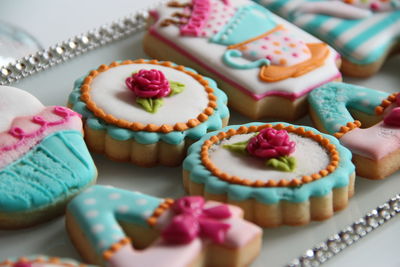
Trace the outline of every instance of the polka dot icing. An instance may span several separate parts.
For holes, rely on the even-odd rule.
[[[71,212],[81,225],[91,242],[97,245],[96,250],[101,253],[117,241],[123,239],[125,235],[122,229],[118,224],[117,220],[121,222],[132,222],[144,227],[148,227],[147,221],[148,217],[152,215],[153,211],[160,205],[163,200],[161,199],[135,192],[126,191],[112,187],[108,187],[97,185],[92,187],[83,194],[79,195],[72,201],[68,207],[68,212]]]

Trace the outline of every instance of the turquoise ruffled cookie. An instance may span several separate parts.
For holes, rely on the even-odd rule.
[[[24,91],[11,87],[1,86],[0,91],[1,102],[0,111],[2,115],[0,119],[0,228],[7,229],[15,229],[30,226],[50,219],[64,212],[64,208],[68,200],[96,181],[97,173],[95,166],[83,140],[82,131],[82,121],[78,114],[64,107],[58,106],[44,107],[36,98]]]
[[[383,179],[400,169],[400,165],[395,152],[400,149],[399,140],[400,136],[399,111],[400,99],[397,93],[389,95],[388,93],[359,86],[343,83],[329,83],[314,90],[308,98],[310,106],[310,114],[316,127],[320,130],[336,136],[344,146],[351,150],[353,154],[353,161],[356,166],[357,175],[370,179]]]
[[[22,257],[16,258],[11,258],[0,261],[0,267],[67,267],[65,266],[72,267],[97,267],[94,265],[90,265],[82,263],[72,259],[64,258],[52,257],[41,255],[33,255],[31,256]]]
[[[200,138],[209,131],[218,130],[227,124],[229,117],[229,111],[226,105],[227,97],[217,86],[213,80],[202,76],[192,69],[176,65],[170,62],[161,62],[154,60],[129,60],[101,66],[75,82],[74,88],[69,98],[69,104],[74,110],[82,115],[85,121],[85,127],[86,140],[90,149],[97,152],[104,153],[112,159],[120,161],[129,161],[141,166],[152,166],[158,164],[173,166],[180,165],[186,153],[187,146]]]
[[[229,126],[217,131],[209,133],[189,148],[188,155],[183,164],[183,173],[185,189],[190,195],[202,195],[209,199],[213,199],[237,205],[245,210],[245,218],[263,227],[272,227],[284,224],[293,225],[300,225],[305,224],[312,220],[323,220],[332,216],[335,211],[343,209],[347,206],[348,198],[352,196],[354,191],[355,168],[351,161],[351,154],[349,150],[342,146],[336,138],[322,133],[311,127],[293,125],[286,123],[272,123],[268,124],[256,122],[248,124]]]
[[[344,61],[341,69],[344,74],[359,77],[365,77],[373,74],[379,70],[388,56],[399,44],[400,31],[398,25],[400,22],[400,1],[396,0],[388,1],[357,0],[351,1],[302,0],[255,0],[272,11],[289,20],[301,28],[323,40],[334,47],[343,57]]]

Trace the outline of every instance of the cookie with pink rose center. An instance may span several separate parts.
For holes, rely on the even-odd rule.
[[[77,80],[69,99],[69,105],[72,109],[81,114],[85,120],[85,138],[90,149],[96,152],[103,153],[114,160],[131,162],[140,166],[153,166],[159,164],[169,166],[175,166],[180,164],[185,156],[187,147],[209,131],[220,129],[227,124],[229,117],[229,111],[226,106],[227,98],[214,81],[199,74],[194,70],[169,62],[142,60],[129,60],[121,62],[114,62],[107,66],[103,65]]]
[[[239,206],[244,210],[245,218],[263,227],[275,227],[283,224],[292,225],[303,225],[308,223],[312,220],[324,220],[329,218],[337,211],[345,208],[354,191],[355,168],[351,161],[351,152],[340,144],[336,138],[319,132],[311,127],[293,125],[285,123],[249,123],[251,124],[229,126],[217,131],[208,134],[190,147],[188,155],[183,164],[183,180],[186,191],[192,195],[201,195],[208,199],[220,201]]]

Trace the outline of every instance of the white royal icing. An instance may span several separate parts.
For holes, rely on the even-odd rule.
[[[30,94],[22,90],[13,87],[5,86],[0,86],[0,95],[1,93],[0,102],[0,132],[7,131],[10,127],[14,118],[18,117],[27,116],[31,116],[32,114],[36,114],[42,111],[44,107],[40,102],[40,101]]]
[[[288,133],[290,140],[296,142],[295,151],[290,156],[295,157],[297,164],[296,169],[292,172],[285,172],[274,169],[265,165],[265,160],[246,155],[242,155],[222,147],[222,145],[246,141],[255,135],[251,134],[234,135],[229,139],[224,139],[221,143],[211,146],[209,152],[209,158],[214,165],[223,172],[233,176],[237,176],[244,179],[248,179],[252,181],[260,180],[265,182],[271,179],[277,181],[284,179],[288,179],[288,180],[314,174],[325,168],[329,163],[330,159],[327,151],[312,139],[300,136],[292,133]]]
[[[96,105],[107,113],[112,115],[119,119],[123,119],[133,122],[139,122],[145,124],[154,124],[158,125],[167,124],[173,125],[179,122],[186,122],[191,119],[196,118],[208,106],[208,97],[203,85],[186,73],[164,66],[149,64],[131,64],[127,65],[122,65],[111,68],[95,77],[92,82],[90,94]],[[147,69],[145,70],[156,69],[162,71],[167,79],[171,81],[179,82],[185,85],[185,89],[182,93],[168,97],[163,98],[164,103],[155,114],[149,113],[136,103],[134,93],[125,86],[125,79],[141,69]]]

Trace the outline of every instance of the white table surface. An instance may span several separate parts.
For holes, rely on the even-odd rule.
[[[21,1],[3,0],[0,4],[0,20],[14,23],[34,34],[45,47],[125,15],[138,8],[142,8],[155,1],[67,1],[63,2],[47,0],[33,1]],[[262,252],[252,266],[283,266],[309,248],[340,230],[396,194],[400,192],[400,174],[397,173],[383,181],[372,181],[360,178],[356,179],[356,193],[347,209],[338,213],[332,218],[323,222],[316,222],[300,227],[289,227],[285,226],[273,229],[265,229]],[[34,75],[14,85],[27,90],[36,96],[46,105],[65,105],[74,80],[99,65],[122,59],[146,57],[141,48],[141,33],[129,38],[85,54],[68,62]],[[181,168],[158,167],[146,169],[123,163],[113,162],[99,155],[93,155],[99,171],[98,182],[132,190],[137,190],[160,197],[180,197],[184,194],[181,184]],[[62,217],[36,227],[15,231],[0,231],[0,260],[9,257],[34,254],[45,254],[61,257],[80,258],[71,243],[64,228],[64,218]],[[360,241],[326,263],[325,266],[400,266],[400,260],[398,256],[398,236],[400,236],[400,220],[396,218]],[[389,92],[398,90],[400,83],[399,69],[400,65],[399,56],[389,60],[381,71],[373,77],[365,80],[344,78],[346,81]],[[250,120],[234,112],[231,116],[231,124],[245,123]],[[297,123],[311,125],[309,118],[305,117]],[[44,17],[48,12],[52,15]],[[25,19],[25,25],[20,21]],[[96,3],[97,9],[93,9]]]

